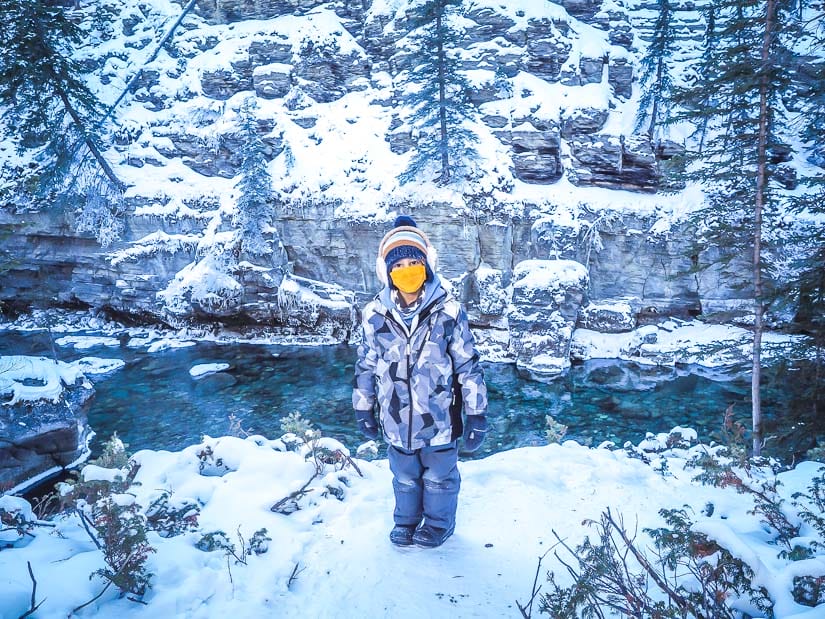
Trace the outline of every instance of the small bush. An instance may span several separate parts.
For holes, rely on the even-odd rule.
[[[284,434],[293,434],[299,437],[304,437],[309,433],[313,431],[312,423],[308,420],[303,418],[300,412],[295,411],[289,414],[279,422],[281,430]]]
[[[200,508],[192,502],[184,501],[175,506],[170,503],[170,495],[169,491],[163,491],[147,508],[145,513],[148,530],[156,531],[162,537],[173,537],[189,531],[198,530],[198,518],[200,514]]]
[[[548,444],[560,444],[567,432],[568,428],[567,426],[558,422],[550,415],[546,415],[545,420],[545,436]]]

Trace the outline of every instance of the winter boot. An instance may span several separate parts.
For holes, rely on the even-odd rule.
[[[408,546],[413,544],[413,535],[416,529],[416,525],[404,525],[396,524],[389,534],[390,541],[395,545],[400,546]]]
[[[440,546],[454,531],[454,526],[446,529],[437,527],[427,524],[423,524],[412,534],[412,541],[417,545],[431,548]]]

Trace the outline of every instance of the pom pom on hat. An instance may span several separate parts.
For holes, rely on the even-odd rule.
[[[396,219],[393,225],[394,228],[403,227],[401,226],[417,227],[415,220],[411,217],[407,215],[399,215]]]

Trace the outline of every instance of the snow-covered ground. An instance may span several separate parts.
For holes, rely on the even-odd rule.
[[[25,538],[5,529],[0,539],[17,546],[0,552],[0,617],[19,617],[31,607],[32,585],[28,564],[36,581],[37,617],[287,617],[519,617],[517,604],[529,601],[539,556],[545,555],[538,583],[546,592],[545,569],[554,571],[562,584],[570,582],[554,551],[569,562],[553,531],[572,547],[596,532],[583,521],[599,518],[606,507],[639,534],[640,549],[651,551],[642,528],[663,526],[657,509],[687,506],[696,526],[754,567],[754,582],[767,588],[775,604],[775,617],[809,619],[825,617],[825,604],[815,608],[795,604],[788,588],[794,574],[825,574],[824,554],[799,562],[777,558],[783,547],[772,542],[774,535],[751,512],[751,498],[691,481],[698,471],[683,468],[687,459],[705,446],[667,451],[667,473],[662,474],[658,455],[650,466],[620,450],[584,447],[572,442],[510,451],[460,464],[462,484],[456,533],[440,549],[396,548],[388,542],[393,506],[390,471],[385,460],[326,465],[290,514],[274,513],[269,508],[304,485],[316,469],[304,450],[284,451],[284,442],[255,437],[204,437],[204,443],[175,452],[139,451],[133,458],[141,466],[132,486],[117,498],[120,504],[138,503],[142,511],[165,490],[172,504],[192,503],[200,508],[196,529],[170,538],[149,532],[151,585],[141,604],[119,596],[114,587],[73,616],[71,610],[96,596],[106,583],[93,572],[104,567],[103,557],[75,515],[63,516],[46,526],[34,527]],[[244,565],[222,550],[202,551],[195,546],[207,532],[222,531],[237,550],[263,527],[269,540],[264,553],[246,556]],[[792,493],[805,490],[821,464],[805,462],[779,475],[781,495],[791,519],[797,521],[796,510],[788,507]],[[112,479],[111,471],[88,466],[86,478]],[[26,508],[18,498],[3,497],[0,509]],[[814,535],[802,524],[801,538]],[[740,608],[755,612],[744,600]],[[765,472],[754,469],[756,479]]]
[[[340,459],[317,468],[308,445],[263,437],[204,437],[202,443],[174,452],[143,450],[132,456],[140,468],[131,486],[114,496],[119,505],[133,505],[141,515],[166,491],[171,506],[192,505],[199,509],[196,527],[172,538],[149,532],[151,587],[140,603],[125,598],[112,586],[99,599],[73,614],[71,610],[94,598],[106,584],[95,572],[105,567],[103,557],[75,512],[18,532],[9,520],[17,514],[32,520],[30,505],[10,494],[0,498],[4,526],[0,535],[0,617],[20,617],[32,604],[32,575],[36,583],[37,617],[259,617],[497,617],[521,615],[516,603],[529,601],[539,556],[544,556],[538,584],[542,586],[547,569],[555,572],[561,583],[569,585],[569,576],[554,553],[569,561],[554,532],[572,548],[597,531],[585,523],[608,508],[638,534],[639,548],[650,553],[650,541],[641,530],[664,525],[658,509],[687,507],[695,526],[754,568],[754,584],[767,587],[777,618],[825,618],[825,603],[813,608],[797,604],[791,595],[794,575],[825,576],[825,548],[814,546],[814,557],[799,562],[782,557],[776,534],[753,513],[753,497],[693,481],[699,470],[685,466],[692,456],[720,448],[695,444],[695,431],[679,429],[693,446],[664,451],[665,436],[650,436],[635,448],[646,450],[650,464],[608,444],[592,449],[573,442],[513,450],[459,464],[463,479],[456,534],[439,549],[394,548],[386,537],[392,525],[393,494],[387,460]],[[45,358],[1,357],[7,369],[1,391],[19,398],[55,397],[55,381],[70,381],[85,373],[117,371],[119,360],[84,358],[71,364],[57,364]],[[800,527],[798,542],[806,546],[817,534],[800,517],[793,493],[807,490],[822,464],[810,460],[779,474],[779,497],[788,519]],[[202,551],[197,545],[206,533],[223,531],[244,562],[222,550]],[[82,471],[85,480],[111,480],[126,473],[89,465]],[[265,552],[244,556],[241,550],[261,528],[266,530]],[[131,333],[148,350],[160,342],[181,342],[167,334]],[[308,492],[279,514],[269,508],[309,482]],[[695,342],[703,340],[701,324],[682,324],[683,335]],[[665,354],[680,337],[671,330],[659,340]],[[76,333],[60,342],[83,349],[88,342]],[[222,369],[218,365],[201,364],[190,369],[193,376]],[[320,445],[350,455],[343,444],[322,437]],[[753,468],[753,484],[774,477],[767,469]],[[704,336],[719,341],[732,334],[711,329]],[[98,323],[94,342],[106,344],[99,334],[115,331]],[[745,600],[739,607],[759,616]],[[615,347],[598,348],[606,356]]]

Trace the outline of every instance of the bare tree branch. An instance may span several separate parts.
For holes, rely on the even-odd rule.
[[[610,508],[608,508],[605,513],[607,522],[612,526],[620,536],[635,558],[646,572],[654,581],[661,590],[665,592],[672,601],[683,611],[689,608],[686,600],[674,590],[669,585],[651,565],[645,556],[635,548],[625,531],[617,524],[612,515]]]
[[[35,613],[45,600],[45,598],[40,602],[36,604],[35,602],[36,598],[36,594],[37,582],[34,576],[31,564],[28,560],[27,565],[29,574],[32,581],[32,589],[31,598],[30,609],[19,617],[18,619],[23,619]]]

